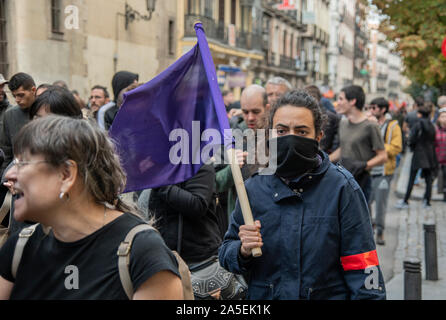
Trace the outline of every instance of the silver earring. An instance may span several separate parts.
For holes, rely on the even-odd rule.
[[[62,200],[65,194],[64,192],[61,192],[59,196],[60,199]]]

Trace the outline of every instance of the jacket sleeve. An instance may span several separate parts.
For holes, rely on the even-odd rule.
[[[420,121],[417,121],[413,127],[410,131],[409,136],[409,145],[412,149],[415,148],[415,147],[418,142],[422,132],[420,131],[422,130]]]
[[[240,239],[238,235],[240,226],[244,224],[240,205],[237,199],[235,210],[231,215],[231,220],[229,228],[225,235],[223,242],[219,249],[219,257],[220,265],[227,270],[234,273],[238,274],[242,274],[247,272],[251,263],[253,258],[244,259],[240,253],[241,243]]]
[[[229,190],[230,188],[234,186],[234,181],[233,179],[230,165],[227,165],[222,169],[216,172],[216,191],[219,193],[225,192]]]
[[[389,123],[389,127],[392,129],[390,135],[391,133],[391,140],[389,144],[386,135],[385,148],[385,149],[387,153],[390,158],[395,158],[402,150],[402,132],[400,126],[397,124]]]
[[[210,204],[213,199],[215,180],[215,172],[212,165],[204,165],[197,173],[196,175],[188,180],[180,186],[178,185],[172,185],[160,188],[156,190],[157,194],[173,208],[190,217],[197,218],[201,217],[205,215]]]
[[[1,129],[0,134],[0,148],[3,150],[4,154],[4,160],[2,165],[1,166],[1,174],[3,174],[7,166],[12,162],[13,158],[12,143],[10,138],[9,127],[11,120],[9,120],[9,115],[8,110],[6,110],[4,115],[3,126]]]
[[[386,299],[386,294],[383,276],[380,268],[375,245],[368,207],[364,196],[359,186],[355,180],[351,178],[346,186],[345,186],[340,198],[340,219],[341,241],[340,259],[343,270],[346,283],[350,291],[350,296],[352,300],[367,299],[372,299],[377,300]]]

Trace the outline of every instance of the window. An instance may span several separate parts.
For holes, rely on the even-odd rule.
[[[287,32],[288,31],[284,30],[283,37],[283,49],[282,53],[285,57],[286,56],[287,48],[286,44],[287,42]]]
[[[236,6],[237,2],[236,0],[232,0],[231,3],[231,24],[236,24]]]
[[[51,0],[51,18],[52,32],[55,33],[63,33],[62,30],[62,24],[61,20],[62,16],[62,1],[60,0]]]
[[[7,51],[7,47],[6,18],[6,0],[0,0],[0,73],[4,75],[4,77],[8,77],[8,66]]]
[[[174,55],[174,22],[173,20],[169,20],[168,39],[168,51],[169,55]]]
[[[219,21],[224,22],[225,14],[225,0],[219,0]]]

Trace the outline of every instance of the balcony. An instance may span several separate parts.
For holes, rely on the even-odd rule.
[[[355,59],[364,59],[366,58],[364,50],[359,49],[359,47],[355,47]]]
[[[399,82],[394,80],[390,80],[388,84],[389,87],[391,88],[395,88],[399,87]]]
[[[225,25],[223,21],[216,22],[210,17],[198,15],[188,14],[185,17],[185,37],[196,37],[194,26],[194,22],[200,21],[203,25],[207,38],[217,40],[224,44],[228,44],[228,38],[227,25]],[[261,51],[264,44],[264,39],[261,33],[254,33],[237,30],[236,33],[236,47],[249,50],[256,50]]]
[[[249,50],[256,50],[261,51],[262,49],[263,42],[263,38],[261,34],[257,33],[245,32],[246,31],[237,30],[236,43],[237,47]]]
[[[280,67],[282,68],[291,69],[289,70],[295,69],[296,65],[296,64],[295,60],[289,57],[288,57],[281,55],[280,58]]]
[[[384,58],[380,57],[379,58],[378,56],[377,61],[381,63],[386,64],[388,63],[388,60]]]
[[[377,78],[381,80],[386,80],[388,79],[388,75],[387,74],[379,73],[378,72]]]

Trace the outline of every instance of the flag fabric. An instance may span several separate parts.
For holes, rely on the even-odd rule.
[[[127,183],[124,192],[128,192],[180,183],[194,176],[213,153],[201,155],[206,146],[228,144],[233,140],[228,134],[229,123],[218,83],[214,65],[202,25],[198,22],[195,26],[198,41],[194,47],[163,72],[147,83],[125,94],[123,104],[118,113],[109,132],[111,138],[115,141],[120,159],[127,176]],[[205,130],[219,134],[206,139]]]

